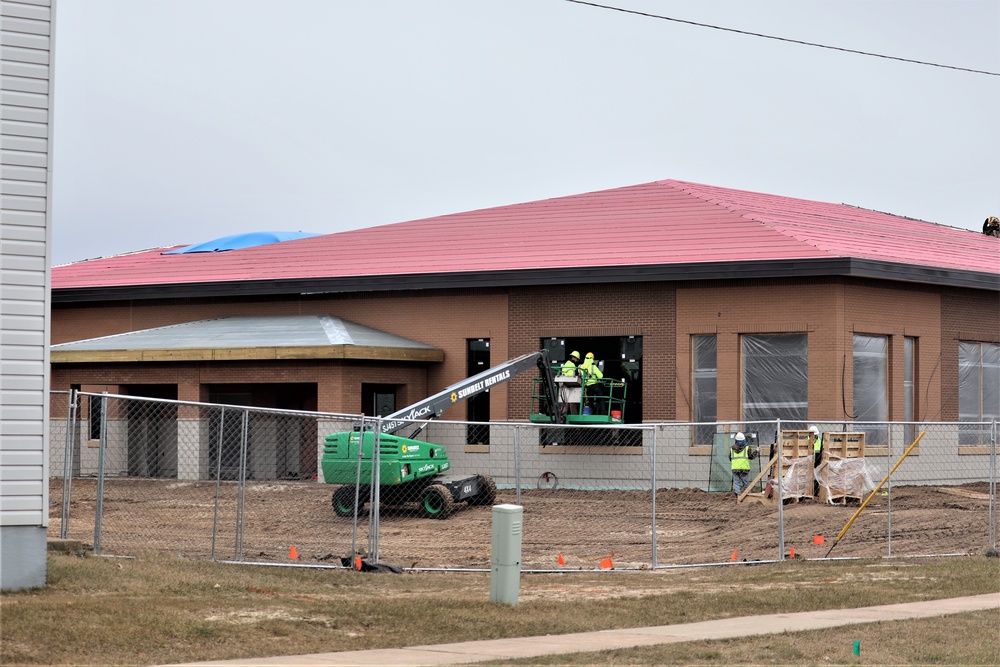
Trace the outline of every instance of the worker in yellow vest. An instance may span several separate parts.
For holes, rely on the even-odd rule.
[[[577,367],[580,362],[580,354],[576,350],[570,353],[568,360],[561,366],[560,375],[567,376],[577,376]]]
[[[606,408],[599,380],[603,379],[603,373],[596,362],[594,353],[588,352],[583,363],[579,366],[584,384],[584,388],[586,405],[592,408],[595,414],[605,414]]]
[[[822,437],[818,429],[814,424],[808,428],[808,430],[813,438],[814,462],[814,471],[819,468],[822,458]],[[819,482],[818,478],[814,478],[814,495],[819,495]]]
[[[733,478],[733,490],[737,498],[749,485],[749,476],[751,467],[750,460],[757,458],[758,452],[748,445],[744,433],[738,432],[735,436],[733,444],[730,449],[729,454]]]
[[[559,401],[563,404],[563,414],[577,414],[579,410],[581,388],[576,380],[577,387],[571,387],[565,384],[560,385],[559,394]],[[572,351],[560,370],[560,376],[574,377],[578,377],[578,366],[580,363],[580,353],[576,351]]]

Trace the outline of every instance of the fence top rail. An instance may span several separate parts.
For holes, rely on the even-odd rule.
[[[733,420],[709,422],[674,421],[646,422],[639,424],[587,424],[587,429],[620,429],[647,430],[655,428],[709,426],[742,428],[797,423],[842,425],[844,432],[854,428],[878,426],[915,426],[926,427],[943,426],[994,427],[1000,424],[998,419],[979,421],[847,421],[839,419],[811,418],[806,420],[777,419],[767,420]],[[106,393],[75,391],[77,395],[196,407],[219,408],[292,416],[328,418],[332,419],[376,422],[381,421],[381,417],[358,414],[283,409],[221,403],[201,402]],[[577,425],[540,424],[523,421],[489,421],[490,426],[581,428]],[[427,424],[451,424],[480,425],[485,422],[433,419],[429,420],[406,420],[414,425]],[[50,390],[50,394],[69,394],[74,393],[62,390]]]
[[[101,398],[105,397],[109,398],[156,403],[188,406],[192,407],[223,408],[244,411],[272,413],[288,416],[298,416],[321,417],[360,421],[360,420],[373,421],[374,417],[345,413],[334,413],[284,409],[242,405],[188,401],[117,394],[88,392],[78,391],[78,395]]]

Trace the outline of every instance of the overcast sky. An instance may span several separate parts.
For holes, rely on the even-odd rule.
[[[275,230],[326,233],[668,179],[859,206],[979,231],[986,216],[1000,214],[1000,77],[811,47],[554,0],[58,0],[56,16],[52,239],[54,264],[162,246],[197,243],[240,232]],[[1000,72],[1000,3],[995,0],[700,0],[696,1],[604,0],[604,4],[700,23],[969,69]]]

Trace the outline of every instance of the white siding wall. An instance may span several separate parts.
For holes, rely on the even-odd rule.
[[[48,426],[48,366],[50,147],[53,0],[1,0],[0,5],[0,135],[0,274],[3,283],[0,298],[0,335],[2,366],[0,381],[0,543],[0,582],[5,591],[45,584],[45,552],[48,521],[48,470],[46,453]]]

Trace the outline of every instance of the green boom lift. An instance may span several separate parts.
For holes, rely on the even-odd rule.
[[[359,422],[352,431],[331,434],[326,437],[321,464],[325,482],[340,485],[333,493],[332,504],[336,516],[350,517],[370,499],[373,464],[377,458],[379,503],[386,506],[417,503],[425,517],[444,519],[452,512],[454,503],[465,502],[471,505],[493,505],[496,495],[495,481],[487,475],[451,476],[446,474],[451,466],[443,446],[412,439],[428,424],[424,421],[440,417],[446,409],[461,400],[466,400],[533,368],[540,370],[540,391],[547,396],[547,404],[554,407],[545,418],[545,423],[559,424],[564,422],[547,351],[541,350],[518,357],[454,384],[428,398],[387,416],[381,422],[378,434],[373,427],[376,420]],[[424,422],[409,438],[394,434],[417,421]],[[542,421],[533,415],[531,421]]]

